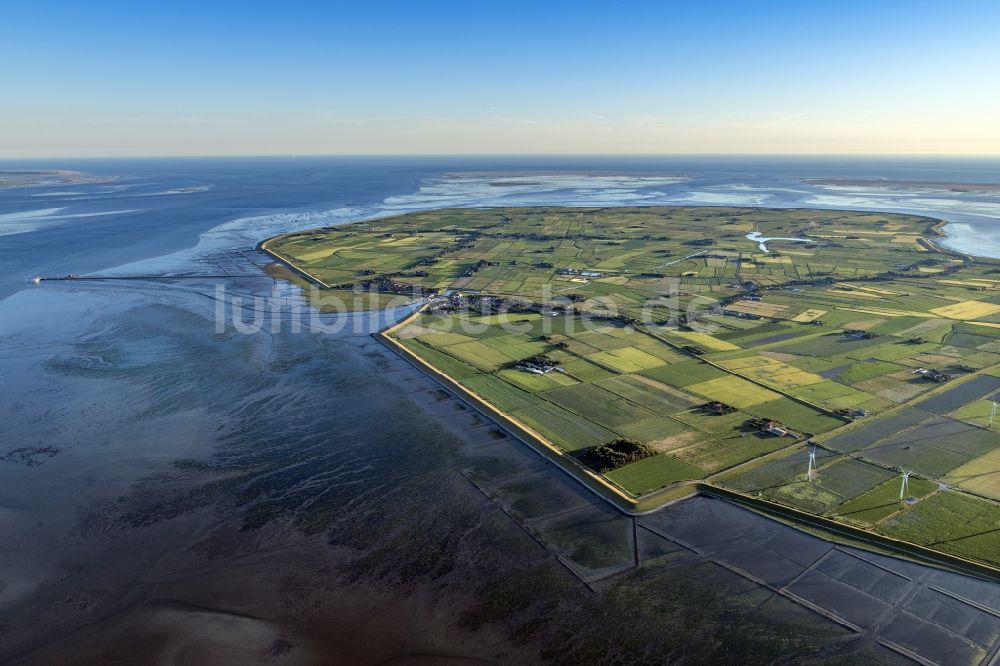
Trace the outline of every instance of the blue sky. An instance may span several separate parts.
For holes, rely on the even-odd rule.
[[[0,157],[121,155],[439,153],[1000,153],[1000,2],[631,2],[617,6],[608,2],[369,2],[361,3],[272,2],[156,3],[4,3],[0,11],[0,99],[4,106],[0,134]]]

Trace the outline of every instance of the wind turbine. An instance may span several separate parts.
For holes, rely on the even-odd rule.
[[[905,499],[908,489],[908,480],[911,472],[902,471],[902,479],[900,491],[899,501],[901,502]]]
[[[807,481],[812,481],[814,472],[816,468],[816,455],[815,446],[809,451],[808,458]]]
[[[993,424],[997,411],[998,404],[995,398],[998,396],[994,396],[994,399],[992,399],[992,407],[989,422],[989,428],[992,429]]]

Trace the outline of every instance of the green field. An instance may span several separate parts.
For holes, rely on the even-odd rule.
[[[896,477],[873,490],[837,507],[833,514],[849,522],[871,527],[890,516],[902,510],[905,506],[899,500],[899,495],[901,484],[901,477]],[[908,484],[908,495],[920,499],[937,490],[937,484],[923,479],[911,478]]]
[[[342,293],[349,288],[376,294],[383,300],[394,294],[433,298],[423,310],[389,334],[404,347],[565,452],[578,454],[621,437],[640,443],[655,455],[605,473],[609,481],[635,498],[678,481],[697,479],[982,561],[991,561],[992,536],[970,532],[1000,518],[1000,505],[967,492],[1000,499],[1000,434],[989,426],[991,399],[1000,387],[1000,263],[941,252],[921,240],[934,236],[933,220],[909,215],[821,210],[702,207],[627,207],[604,209],[524,208],[431,211],[286,235],[268,242],[268,249]],[[767,254],[744,236],[755,229],[766,236],[805,238],[803,243],[770,242]],[[913,472],[909,493],[920,500],[911,506],[898,502],[898,479],[902,469]],[[952,539],[936,541],[960,515],[968,529]],[[806,479],[808,451],[816,444],[818,471]],[[938,493],[939,482],[953,486]]]
[[[1000,532],[995,504],[989,501],[955,492],[942,492],[933,495],[896,515],[881,525],[879,531],[888,535],[969,558],[981,560],[994,565],[1000,565]]]
[[[703,478],[704,472],[696,467],[666,455],[660,455],[644,459],[608,473],[608,478],[626,490],[635,495],[641,495],[659,488],[676,481]]]

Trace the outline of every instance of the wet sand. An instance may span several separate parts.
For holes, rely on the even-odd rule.
[[[856,187],[866,187],[905,190],[938,190],[957,193],[974,193],[978,192],[991,193],[1000,192],[1000,183],[990,183],[939,181],[913,181],[891,180],[875,178],[828,178],[826,179],[802,179],[804,183],[823,186]]]

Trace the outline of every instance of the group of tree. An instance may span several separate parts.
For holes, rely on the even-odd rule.
[[[578,458],[583,464],[600,473],[604,473],[613,470],[654,455],[655,451],[647,445],[624,438],[619,438],[586,450],[578,454]]]

